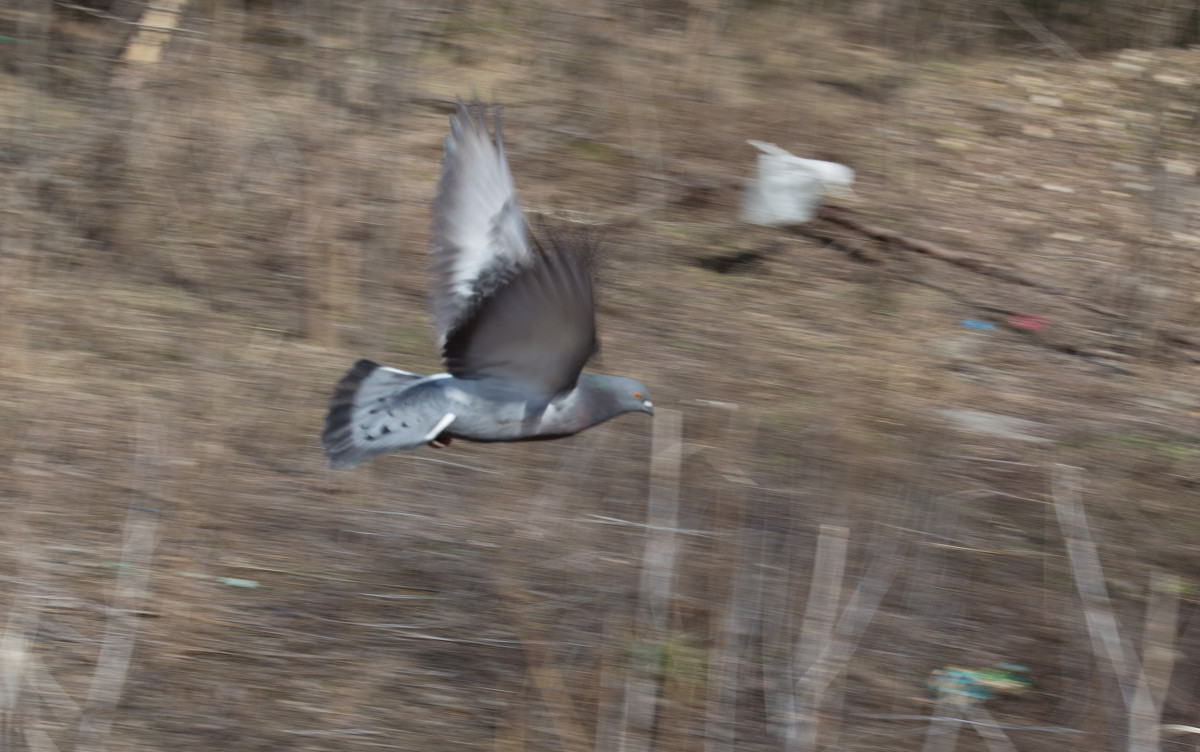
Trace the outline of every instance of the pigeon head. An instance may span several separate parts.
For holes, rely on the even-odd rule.
[[[577,386],[586,396],[585,401],[594,412],[593,419],[596,423],[629,412],[639,411],[654,415],[653,407],[647,387],[637,380],[627,377],[592,374],[581,374]]]

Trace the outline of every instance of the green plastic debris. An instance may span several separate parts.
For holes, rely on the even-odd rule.
[[[254,580],[226,577],[218,577],[215,581],[219,583],[233,587],[244,588],[255,588],[259,587],[259,583]]]
[[[993,668],[973,670],[950,666],[934,672],[927,683],[928,687],[940,695],[947,694],[956,695],[971,703],[982,703],[998,694],[1019,695],[1028,690],[1032,684],[1027,675],[1028,667],[1009,663],[999,663]]]

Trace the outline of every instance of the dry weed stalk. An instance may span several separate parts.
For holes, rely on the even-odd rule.
[[[745,524],[747,486],[753,482],[738,468],[714,452],[710,452],[709,458],[713,465],[726,479],[733,478],[737,481],[721,485],[732,489],[729,498],[718,497],[722,519],[715,529],[732,532],[723,540],[730,541],[727,552],[716,554],[715,561],[731,561],[729,576],[729,593],[722,612],[714,625],[713,645],[709,651],[708,671],[709,675],[705,722],[705,752],[732,752],[736,747],[736,711],[740,658],[738,648],[740,637],[748,631],[747,616],[754,611],[751,607]],[[735,433],[752,434],[754,426],[740,432],[734,431],[738,405],[730,403],[707,402],[712,409],[727,411],[729,419],[725,432],[724,447],[729,448],[751,441],[748,436],[736,437]]]
[[[849,532],[845,527],[823,524],[820,530],[808,603],[792,660],[793,676],[802,677],[787,701],[791,708],[785,733],[784,749],[790,752],[816,749],[820,710],[825,692],[833,677],[834,667],[831,662],[835,623],[842,596],[842,587],[847,553]]]
[[[114,713],[125,685],[137,633],[136,612],[142,609],[146,599],[151,562],[157,539],[157,513],[136,509],[130,510],[126,520],[122,553],[112,605],[100,652],[79,723],[75,752],[104,749]]]
[[[926,732],[923,752],[950,752],[955,748],[961,725],[959,718],[960,707],[958,697],[951,693],[941,693],[935,706]]]
[[[21,733],[28,733],[29,724],[22,717],[22,690],[29,678],[32,654],[28,645],[28,635],[35,633],[39,615],[35,606],[22,608],[15,602],[8,613],[8,622],[0,639],[0,741],[5,749],[14,748],[15,738]]]
[[[679,411],[659,408],[653,424],[651,481],[646,520],[648,526],[640,579],[640,596],[635,637],[635,661],[626,677],[624,703],[617,747],[622,752],[645,752],[653,747],[653,728],[658,707],[661,678],[660,652],[664,647],[667,635],[667,624],[679,545],[676,533],[677,527],[680,468],[682,457],[682,417]]]
[[[127,515],[120,559],[116,566],[117,577],[101,644],[84,702],[78,704],[56,681],[35,650],[33,637],[38,633],[40,617],[39,601],[17,595],[9,611],[8,622],[0,639],[0,749],[14,749],[18,737],[30,751],[60,750],[46,729],[75,730],[73,740],[62,748],[78,752],[105,749],[114,715],[126,683],[137,633],[137,614],[144,610],[152,561],[157,541],[158,513],[152,510],[132,506]],[[133,493],[140,498],[151,498],[144,471],[148,465],[161,465],[163,451],[159,435],[161,424],[149,425],[144,410],[139,410],[136,468]],[[23,568],[35,573],[47,565],[33,543],[23,543],[15,548]],[[29,578],[13,581],[39,589],[44,588]]]
[[[817,563],[808,608],[818,604],[812,618],[807,614],[793,661],[794,679],[788,688],[791,693],[777,703],[786,716],[783,720],[786,725],[785,742],[789,749],[816,749],[819,715],[827,690],[845,671],[858,646],[863,634],[873,619],[897,572],[904,568],[897,563],[899,544],[894,536],[872,541],[870,548],[875,551],[865,572],[838,614],[836,605],[844,588],[841,581],[844,568],[846,530],[837,526],[822,526],[822,541],[818,545],[817,557],[827,556],[829,561]],[[834,617],[836,621],[831,628],[826,620]],[[824,613],[832,607],[833,613]]]
[[[955,748],[959,732],[965,720],[980,734],[990,752],[1016,752],[1016,747],[1002,729],[1001,725],[980,705],[966,702],[962,696],[943,691],[939,696],[927,728],[923,752],[949,752]]]
[[[534,600],[525,589],[501,571],[495,575],[499,591],[504,596],[503,601],[521,642],[526,660],[528,674],[550,716],[556,736],[565,752],[586,752],[589,748],[586,735],[578,720],[579,715],[573,703],[566,683],[554,662],[552,644],[539,638],[536,627],[524,615]],[[519,738],[523,739],[523,731]]]
[[[507,548],[504,566],[497,569],[493,576],[503,604],[523,649],[527,667],[526,694],[533,688],[550,718],[554,735],[565,752],[582,752],[602,745],[600,740],[605,738],[605,705],[601,697],[595,745],[590,744],[568,682],[556,663],[554,648],[557,642],[527,614],[536,608],[537,600],[528,588],[509,574],[521,566],[511,555],[516,550]],[[535,497],[537,526],[527,531],[530,537],[562,538],[566,535],[564,521],[566,517],[562,508],[551,510],[551,505],[571,497],[578,488],[563,487],[559,479],[585,479],[597,452],[597,444],[584,444],[568,454],[553,477]],[[495,741],[497,748],[522,749],[525,742],[527,711],[522,708],[516,717],[510,720],[507,733],[498,732]],[[613,661],[602,659],[597,692],[602,695],[606,684],[604,674]]]
[[[301,226],[307,237],[300,241],[306,250],[305,276],[308,299],[305,304],[305,325],[307,337],[322,347],[333,348],[338,345],[337,322],[356,317],[359,306],[357,280],[361,277],[362,265],[358,244],[339,238],[340,232],[347,222],[347,210],[338,205],[338,193],[342,185],[343,170],[339,165],[319,162],[312,168],[315,175],[305,187],[300,209],[306,217]]]
[[[1129,682],[1136,661],[1129,646],[1122,640],[1104,581],[1103,571],[1081,500],[1079,469],[1057,464],[1054,468],[1053,499],[1058,520],[1066,539],[1066,545],[1076,584],[1084,606],[1086,622],[1096,656],[1106,658],[1112,669],[1127,706],[1133,697]]]
[[[1151,594],[1145,622],[1142,656],[1142,669],[1130,711],[1131,752],[1156,752],[1161,747],[1161,717],[1176,655],[1174,648],[1176,637],[1180,581],[1177,576],[1153,572],[1150,585]]]
[[[158,511],[135,506],[127,513],[121,557],[117,571],[117,579],[103,641],[77,728],[75,752],[104,750],[113,717],[127,678],[138,629],[136,614],[143,610],[149,589],[149,579],[158,538]],[[146,486],[153,483],[166,458],[164,412],[151,410],[147,404],[138,404],[137,455],[134,459],[136,492],[142,498],[152,498],[153,494]]]
[[[29,371],[28,319],[30,270],[33,263],[29,240],[13,231],[11,222],[5,221],[5,229],[0,236],[0,301],[4,301],[0,313],[0,318],[4,323],[0,328],[0,367],[17,375],[26,375]],[[15,206],[10,199],[7,206]]]
[[[1080,472],[1079,468],[1058,464],[1053,467],[1053,498],[1058,519],[1064,534],[1077,588],[1083,602],[1087,625],[1096,657],[1106,659],[1119,686],[1128,723],[1128,749],[1132,752],[1156,752],[1160,747],[1162,706],[1165,699],[1175,658],[1173,649],[1177,627],[1179,580],[1172,575],[1153,575],[1151,583],[1151,601],[1147,610],[1142,661],[1141,666],[1134,651],[1122,637],[1105,585],[1104,575],[1082,503]]]

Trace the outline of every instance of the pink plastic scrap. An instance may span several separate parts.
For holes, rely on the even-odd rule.
[[[1051,324],[1049,320],[1040,316],[1029,314],[1017,314],[1010,317],[1008,320],[1009,325],[1015,328],[1031,331],[1041,331],[1049,328]]]

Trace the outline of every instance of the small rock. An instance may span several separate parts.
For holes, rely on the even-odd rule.
[[[1042,184],[1040,187],[1044,190],[1061,193],[1071,194],[1076,191],[1072,188],[1055,184]]]
[[[1140,173],[1143,171],[1140,166],[1132,164],[1114,161],[1110,163],[1110,167],[1114,170],[1122,172],[1136,173]]]
[[[952,150],[961,151],[966,150],[970,148],[970,144],[960,139],[948,138],[939,138],[934,142],[940,147]]]
[[[1076,243],[1083,242],[1086,236],[1070,233],[1057,232],[1050,235],[1050,239],[1067,242]]]
[[[1188,84],[1188,81],[1185,77],[1177,75],[1164,73],[1158,73],[1153,76],[1153,80],[1159,83],[1172,86],[1184,86]]]
[[[1120,60],[1118,60],[1113,62],[1113,67],[1119,70],[1131,72],[1141,72],[1145,70],[1145,67],[1141,65]]]
[[[1035,435],[1031,431],[1046,428],[1043,424],[1018,418],[980,411],[951,409],[938,409],[937,413],[958,426],[961,430],[1009,439],[1039,443],[1049,442],[1050,439]]]
[[[1187,160],[1170,159],[1161,161],[1166,172],[1170,174],[1194,177],[1197,175],[1197,168],[1196,164]]]
[[[1028,136],[1042,138],[1054,138],[1054,131],[1050,128],[1043,126],[1026,124],[1022,126],[1022,133]]]
[[[1033,104],[1045,106],[1059,108],[1063,106],[1063,100],[1058,97],[1034,94],[1030,98],[1030,100]]]
[[[967,365],[977,360],[982,346],[978,335],[964,335],[951,337],[941,338],[934,344],[933,349],[937,355],[950,361],[957,366]]]
[[[1125,61],[1131,61],[1141,63],[1149,63],[1154,61],[1158,58],[1153,52],[1146,50],[1129,48],[1123,50],[1118,53],[1118,58]]]
[[[1121,109],[1116,113],[1128,123],[1142,123],[1149,124],[1155,121],[1158,116],[1156,113],[1149,112],[1133,109]]]
[[[1046,86],[1046,80],[1044,79],[1031,76],[1015,75],[1011,80],[1012,84],[1021,88],[1030,89],[1042,88]]]
[[[1017,183],[1011,176],[983,173],[978,175],[986,182],[1012,188]]]
[[[1007,102],[995,100],[991,100],[983,103],[982,108],[989,111],[1007,114],[1012,114],[1017,112],[1017,108]]]

